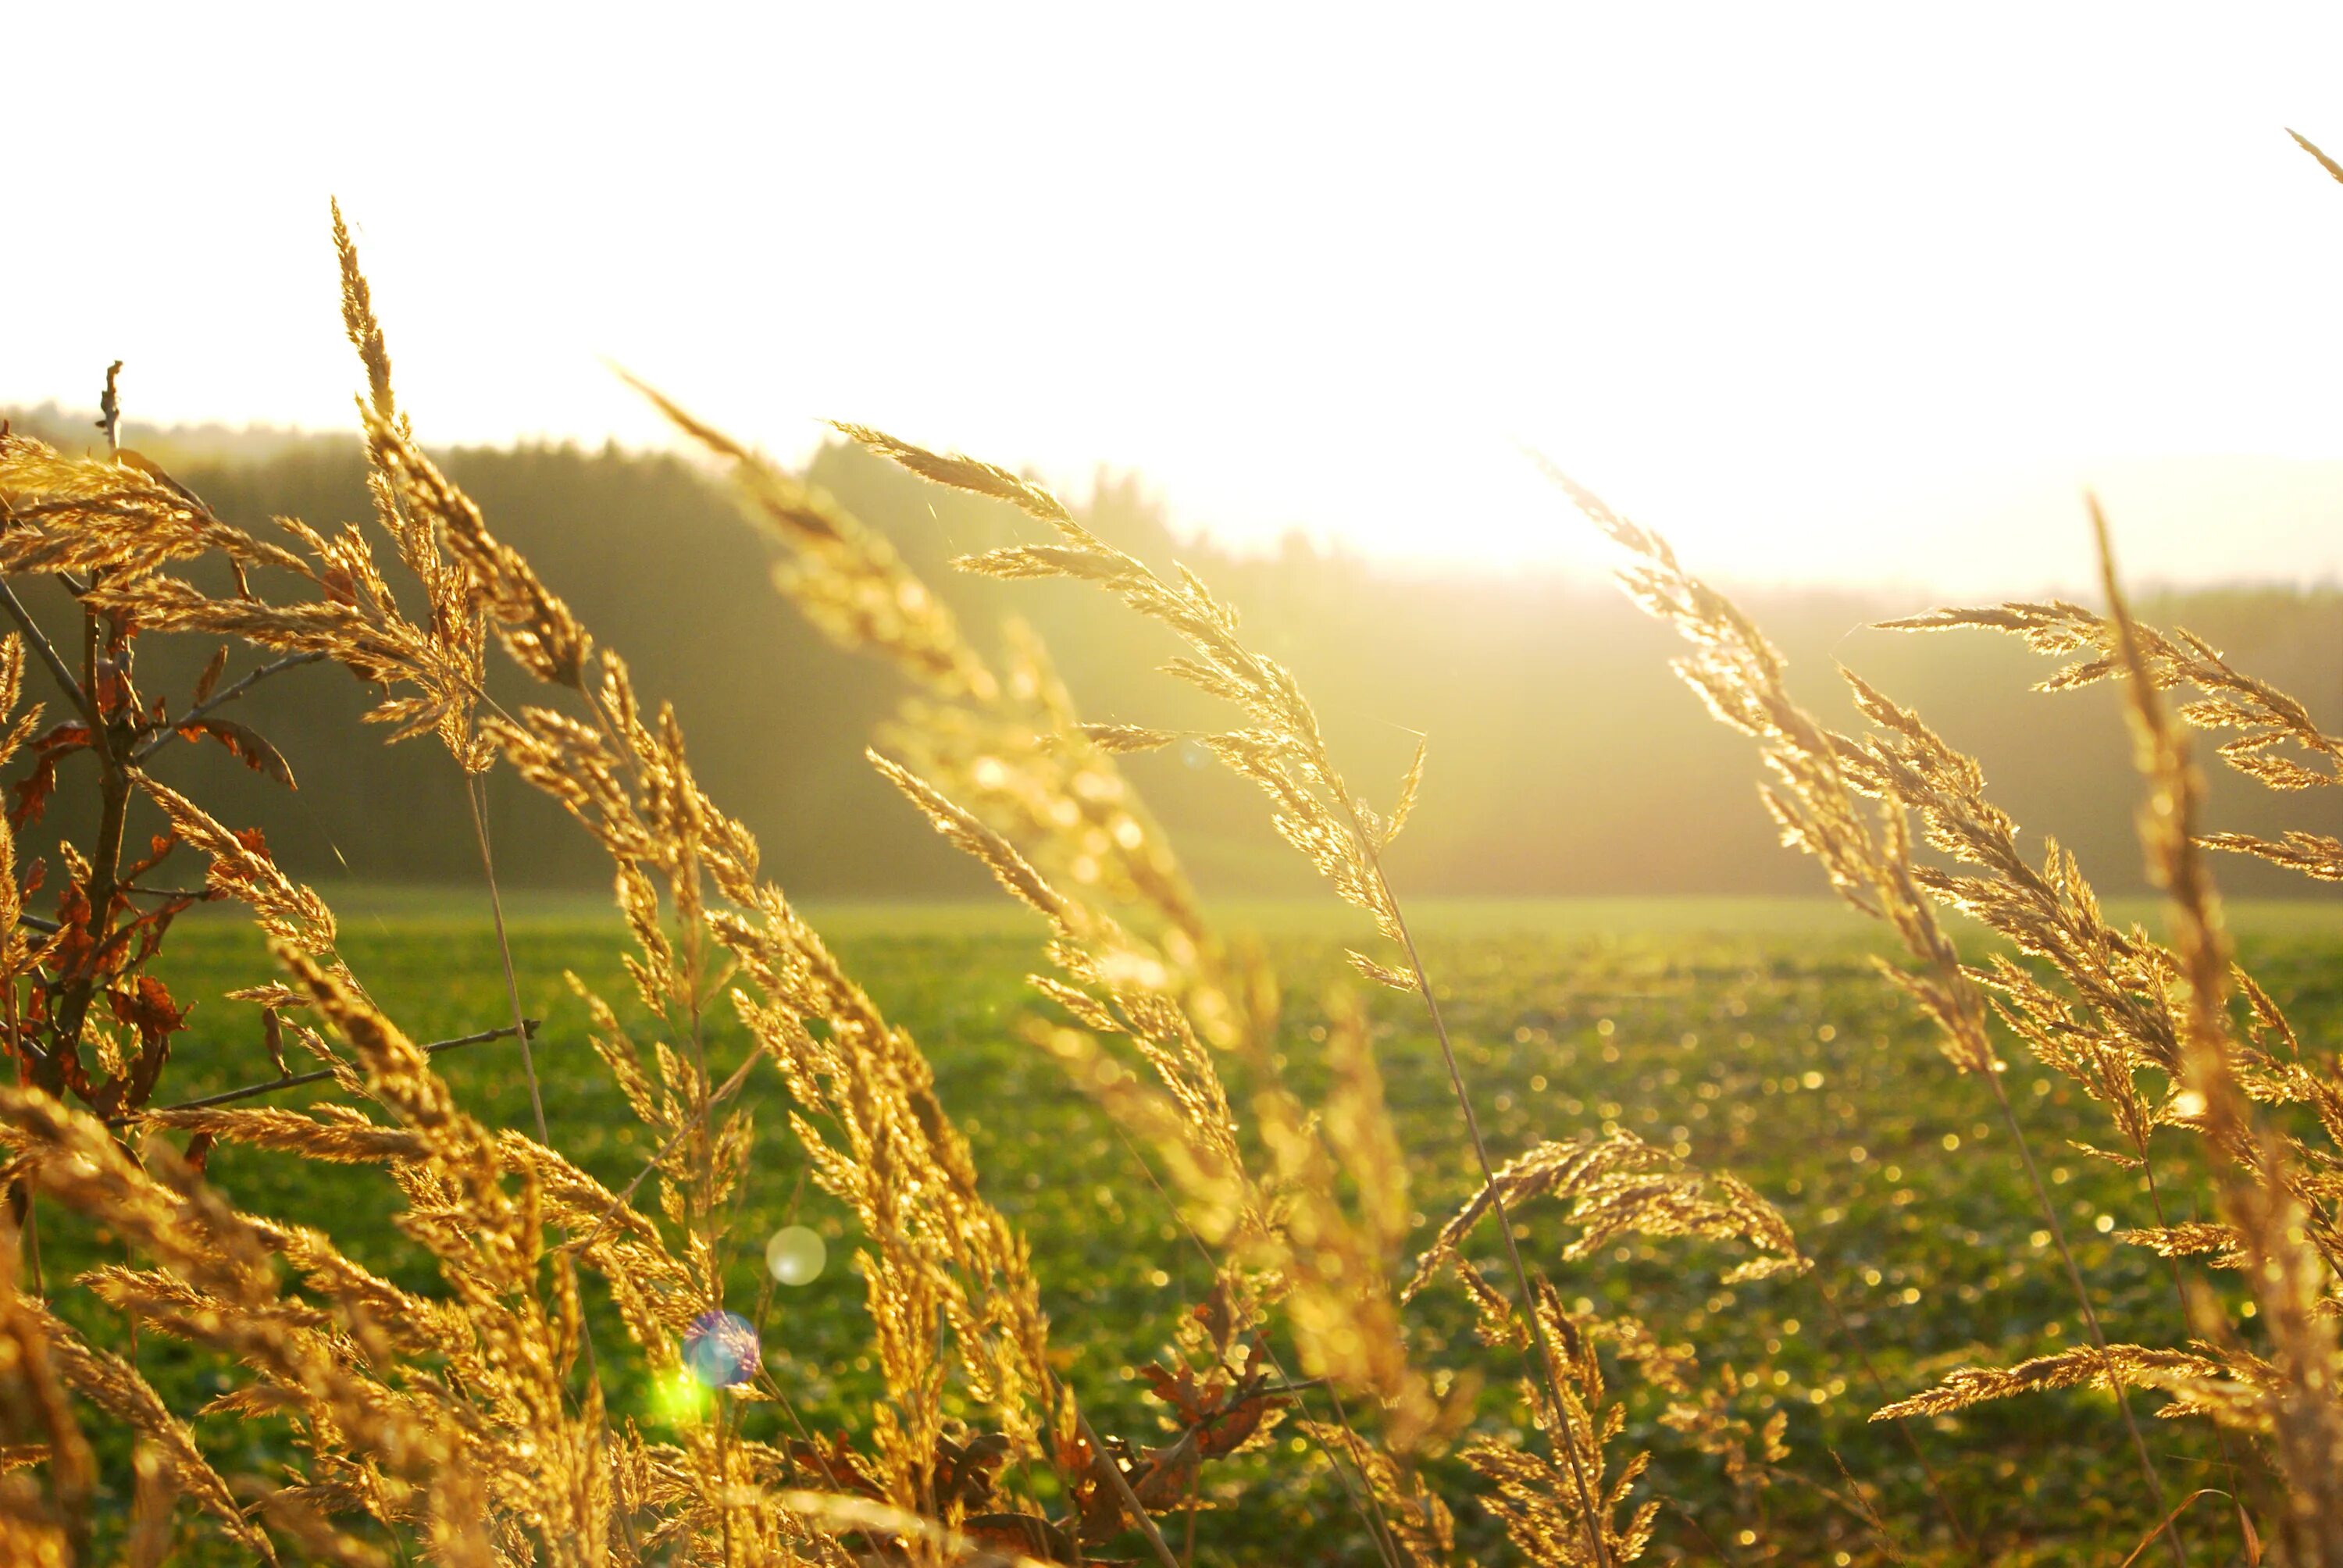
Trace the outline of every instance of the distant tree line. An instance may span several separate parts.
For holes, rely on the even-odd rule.
[[[1715,725],[1667,668],[1672,639],[1603,583],[1540,575],[1402,575],[1293,538],[1272,555],[1231,555],[1209,542],[1180,539],[1138,484],[1101,477],[1079,510],[1100,533],[1149,560],[1188,559],[1239,606],[1254,642],[1296,668],[1357,780],[1397,779],[1421,728],[1433,742],[1422,807],[1393,854],[1393,874],[1424,893],[1787,892],[1819,890],[1812,866],[1776,846],[1745,745]],[[971,875],[863,761],[861,749],[905,692],[892,672],[830,647],[769,587],[770,552],[721,486],[682,457],[569,445],[447,451],[446,467],[635,672],[639,689],[675,702],[710,791],[744,813],[784,886],[821,897],[976,892]],[[2139,886],[2129,800],[2114,809],[2100,792],[2128,748],[2114,691],[2042,696],[2028,689],[2053,667],[2006,641],[1878,633],[1868,623],[1924,607],[1918,598],[1814,589],[1755,589],[1737,597],[1784,648],[1807,703],[1852,723],[1832,671],[1843,660],[1983,758],[1996,798],[2038,846],[2046,832],[2069,844],[2103,889]],[[427,883],[476,879],[478,855],[452,765],[437,747],[352,744],[369,693],[325,667],[294,671],[254,691],[240,714],[284,752],[301,785],[291,798],[213,748],[191,748],[175,760],[226,820],[265,823],[272,849],[297,875]],[[1173,651],[1166,637],[1094,594],[1056,584],[998,585],[953,573],[950,558],[1031,537],[1033,524],[994,505],[928,487],[856,448],[834,444],[814,457],[807,477],[895,542],[982,641],[1010,615],[1040,630],[1088,717],[1174,728],[1212,722],[1212,707],[1153,668]],[[235,523],[294,515],[326,531],[369,515],[355,438],[136,430],[127,436]],[[2142,604],[2148,618],[2199,631],[2244,668],[2301,697],[2331,728],[2343,722],[2343,596],[2332,590],[2197,590]],[[1306,874],[1269,842],[1257,799],[1189,748],[1130,761],[1207,891],[1237,895],[1301,890]],[[597,856],[536,792],[498,783],[490,790],[497,859],[508,881],[548,887],[599,881]],[[2268,834],[2289,826],[2343,834],[2343,811],[2328,792],[2278,799],[2214,769],[2214,824]],[[2306,894],[2309,886],[2244,862],[2221,866],[2235,892]],[[46,408],[16,415],[18,426],[81,449],[82,424]],[[139,674],[177,689],[193,676],[156,637]],[[65,594],[25,593],[64,626]]]

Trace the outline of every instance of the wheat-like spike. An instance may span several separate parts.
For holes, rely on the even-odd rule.
[[[411,1130],[377,1125],[355,1116],[334,1115],[330,1107],[314,1115],[276,1108],[250,1109],[218,1108],[153,1111],[140,1118],[144,1123],[205,1134],[222,1141],[277,1150],[329,1162],[368,1163],[418,1160],[426,1151],[426,1143]]]
[[[832,427],[850,438],[933,482],[1006,502],[1052,526],[1079,543],[1090,537],[1061,503],[1045,488],[1024,480],[1001,467],[958,454],[938,454],[864,426],[831,421]]]
[[[2308,139],[2288,127],[2288,134],[2302,149],[2315,159],[2330,176],[2339,182],[2343,182],[2343,166],[2339,166]]]
[[[2130,1244],[2142,1246],[2164,1257],[2207,1256],[2212,1267],[2233,1268],[2242,1267],[2246,1258],[2240,1235],[2230,1224],[2209,1221],[2186,1221],[2171,1225],[2137,1228],[2117,1232],[2117,1239]]]
[[[1880,756],[1829,731],[1787,696],[1783,656],[1731,602],[1684,570],[1664,540],[1617,516],[1597,498],[1542,458],[1543,469],[1601,529],[1641,558],[1622,578],[1629,596],[1655,616],[1673,623],[1694,650],[1675,667],[1719,719],[1757,739],[1780,783],[1762,796],[1782,829],[1784,841],[1820,860],[1837,893],[1866,915],[1893,928],[1921,969],[1893,975],[1940,1026],[1946,1056],[1962,1071],[1991,1072],[1997,1064],[1987,1033],[1985,999],[1924,893],[1926,871],[1912,861],[1904,814],[1907,802],[1892,786],[1928,780],[1904,755]],[[1916,755],[1941,772],[1949,754],[1907,714],[1856,682],[1853,689],[1889,723],[1902,726]],[[1860,802],[1865,795],[1885,796],[1873,829]],[[1958,819],[1990,830],[1995,819],[1966,808]],[[1922,806],[1941,805],[1938,791],[1926,794]]]
[[[22,1308],[38,1319],[61,1375],[76,1392],[146,1440],[154,1462],[165,1469],[176,1492],[216,1520],[222,1535],[264,1563],[278,1562],[273,1541],[246,1519],[227,1483],[202,1455],[192,1431],[168,1410],[160,1397],[130,1363],[108,1352],[91,1349],[45,1309],[29,1304]]]
[[[1598,1568],[1603,1563],[1635,1563],[1649,1546],[1661,1504],[1654,1498],[1629,1508],[1630,1492],[1650,1464],[1649,1453],[1636,1452],[1614,1470],[1609,1462],[1608,1446],[1625,1431],[1625,1412],[1611,1399],[1596,1348],[1595,1324],[1567,1312],[1549,1282],[1540,1281],[1533,1307],[1544,1325],[1544,1341],[1553,1376],[1525,1386],[1532,1408],[1565,1462],[1484,1438],[1467,1446],[1463,1458],[1494,1487],[1487,1503],[1523,1557],[1543,1568]]]
[[[850,649],[871,648],[942,695],[989,703],[1000,697],[999,681],[961,634],[950,609],[910,570],[887,538],[868,528],[828,495],[785,474],[768,459],[689,414],[650,386],[620,369],[619,376],[679,428],[727,465],[754,518],[792,555],[792,563],[776,568],[775,582],[831,640]]]
[[[468,774],[484,771],[493,754],[471,726],[472,711],[483,690],[487,618],[478,599],[473,574],[447,558],[445,484],[419,472],[411,424],[396,407],[387,350],[372,307],[371,291],[337,205],[333,217],[346,330],[367,374],[369,397],[359,405],[369,459],[368,487],[378,521],[425,593],[429,613],[421,626],[412,628],[373,569],[362,535],[347,529],[331,555],[365,590],[361,600],[374,618],[399,628],[428,652],[417,669],[408,673],[424,695],[387,701],[368,719],[397,726],[394,741],[433,729]],[[535,638],[537,652],[558,658],[540,627],[520,636]]]
[[[222,826],[187,798],[153,779],[142,777],[138,783],[164,812],[180,839],[210,858],[206,886],[221,894],[245,902],[272,938],[297,945],[308,952],[330,952],[337,935],[332,912],[313,891],[288,879],[264,850]]]
[[[2094,1346],[2082,1345],[2036,1357],[2006,1369],[1964,1368],[1946,1376],[1936,1385],[1875,1411],[1870,1419],[1875,1422],[1912,1417],[1950,1414],[1976,1404],[2039,1392],[2075,1387],[2111,1387],[2110,1366],[2127,1384],[2184,1390],[2227,1382],[2235,1374],[2229,1363],[2192,1352],[2118,1343],[2108,1345],[2104,1355]]]
[[[1072,906],[1059,895],[1008,841],[926,782],[875,750],[866,749],[867,759],[927,816],[937,832],[986,866],[1003,888],[1062,929],[1071,930],[1078,917]]]
[[[1413,809],[1421,790],[1428,752],[1428,737],[1420,739],[1409,768],[1403,777],[1383,838],[1385,846],[1397,838]]]
[[[1182,739],[1182,732],[1126,724],[1090,723],[1079,726],[1081,736],[1104,752],[1116,755],[1155,751],[1173,744]]]
[[[0,431],[0,505],[11,525],[0,538],[0,569],[10,575],[61,571],[85,573],[101,568],[128,579],[148,575],[175,561],[188,560],[216,551],[242,568],[267,567],[307,576],[300,558],[225,523],[166,476],[103,459],[66,457],[36,438]]]
[[[2309,1241],[2284,1143],[2262,1129],[2233,1069],[2227,990],[2232,962],[2221,910],[2195,834],[2205,787],[2167,712],[2119,583],[2105,518],[2094,498],[2090,509],[2104,589],[2126,672],[2137,766],[2152,789],[2152,806],[2141,815],[2141,836],[2151,869],[2169,896],[2175,925],[2178,976],[2187,996],[2181,1035],[2186,1083],[2203,1102],[2207,1137],[2229,1158],[2215,1161],[2225,1219],[2234,1227],[2274,1350],[2265,1419],[2287,1481],[2285,1524],[2290,1558],[2309,1563],[2343,1561],[2343,1352],[2332,1318],[2319,1312],[2333,1271]]]
[[[367,371],[372,412],[387,425],[397,419],[390,361],[383,331],[374,313],[370,286],[360,266],[357,251],[337,199],[329,198],[332,236],[340,276],[341,307],[346,333]]]
[[[2221,832],[2202,834],[2197,841],[2205,847],[2249,855],[2296,870],[2320,881],[2343,881],[2343,841],[2333,837],[2289,829],[2278,842],[2247,834]]]
[[[1655,1236],[1696,1236],[1743,1241],[1769,1256],[1734,1271],[1733,1279],[1807,1268],[1780,1212],[1732,1177],[1711,1177],[1686,1169],[1674,1156],[1624,1131],[1569,1142],[1545,1141],[1510,1161],[1440,1229],[1403,1290],[1403,1300],[1417,1294],[1443,1266],[1464,1268],[1458,1250],[1464,1239],[1501,1202],[1509,1210],[1537,1197],[1554,1196],[1569,1201],[1569,1221],[1582,1231],[1564,1251],[1564,1259],[1584,1259],[1628,1233]]]
[[[433,523],[470,578],[472,608],[488,618],[514,660],[540,680],[582,691],[591,639],[565,603],[543,583],[523,556],[489,532],[480,510],[459,487],[454,486],[404,431],[368,413],[369,448],[418,517]]]
[[[2134,621],[2130,634],[2147,678],[2159,691],[2189,685],[2203,695],[2178,707],[2179,717],[2197,729],[2237,730],[2239,736],[2218,748],[2226,762],[2268,787],[2282,790],[2343,784],[2343,739],[2323,730],[2302,702],[2267,682],[2239,670],[2207,640],[2182,628],[2168,635]],[[2065,600],[1944,608],[1879,623],[1888,629],[1929,630],[1979,628],[2015,634],[2037,652],[2062,658],[2085,654],[2039,684],[2046,692],[2073,689],[2125,675],[2120,630],[2113,621]],[[2273,750],[2288,744],[2315,767]]]
[[[1353,950],[1345,950],[1345,956],[1352,967],[1367,979],[1390,989],[1403,992],[1413,992],[1417,985],[1413,976],[1380,962],[1369,956]]]

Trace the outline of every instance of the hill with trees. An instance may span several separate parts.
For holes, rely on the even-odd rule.
[[[1224,591],[1312,694],[1354,779],[1397,778],[1422,729],[1432,755],[1421,810],[1393,853],[1393,873],[1423,892],[1493,894],[1815,891],[1813,870],[1775,846],[1746,751],[1667,670],[1671,639],[1604,583],[1546,575],[1403,575],[1292,538],[1277,553],[1239,556],[1175,533],[1140,484],[1102,475],[1077,509],[1096,530],[1151,562],[1186,559]],[[974,892],[970,873],[868,768],[860,749],[906,694],[892,672],[830,647],[771,589],[769,550],[719,480],[678,456],[556,445],[444,452],[447,470],[636,672],[639,689],[676,703],[710,789],[742,810],[783,883],[806,895],[880,896]],[[1982,756],[1997,799],[2027,829],[2068,842],[2103,888],[2139,885],[2132,824],[2095,807],[2092,783],[2123,764],[2128,742],[2113,690],[2041,696],[2028,689],[2050,667],[2011,644],[1978,637],[1922,638],[1868,629],[1872,621],[1926,607],[1914,595],[1745,588],[1741,602],[1784,648],[1803,698],[1824,713],[1854,717],[1833,688],[1835,659],[1932,717],[1954,744]],[[345,675],[322,668],[289,671],[246,698],[240,715],[280,748],[300,783],[291,799],[213,748],[180,761],[228,819],[264,822],[278,857],[298,875],[426,883],[470,881],[478,865],[460,791],[445,754],[423,745],[356,754],[330,743],[371,699]],[[1153,668],[1172,651],[1168,639],[1095,595],[1060,584],[994,584],[951,571],[951,558],[1030,537],[1031,523],[996,505],[924,485],[858,448],[833,443],[812,458],[806,477],[888,537],[982,640],[1014,615],[1041,631],[1088,718],[1172,728],[1211,721],[1207,704]],[[137,430],[127,437],[232,521],[255,527],[285,514],[327,530],[368,518],[362,454],[354,437],[279,431]],[[2243,587],[2149,598],[2148,618],[2191,628],[2329,719],[2343,712],[2343,594]],[[1273,894],[1303,885],[1291,856],[1256,853],[1266,832],[1248,789],[1179,747],[1130,764],[1209,892]],[[498,859],[508,881],[553,887],[600,881],[591,849],[533,791],[491,789]],[[2343,813],[2327,799],[2274,798],[2218,771],[2213,779],[2215,825],[2267,834],[2282,823],[2343,832]],[[79,450],[87,421],[47,407],[16,414],[18,425]],[[2243,862],[2222,867],[2234,890],[2301,894],[2305,886]],[[141,658],[169,666],[167,638]],[[1581,527],[1557,500],[1555,527]],[[35,612],[62,612],[61,589]]]

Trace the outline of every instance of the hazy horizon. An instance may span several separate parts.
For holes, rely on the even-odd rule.
[[[1821,570],[1776,570],[1763,538],[1701,541],[1702,567],[1720,584],[1912,597],[2094,597],[2097,592],[2085,524],[2084,486],[2097,494],[2115,523],[2126,574],[2143,591],[2230,586],[2331,588],[2343,585],[2343,460],[2215,455],[2107,460],[2089,467],[2069,488],[2069,475],[2047,466],[1970,482],[1964,492],[1926,492],[1883,499],[1878,513],[1851,509],[1829,521],[1846,544]],[[1274,555],[1295,534],[1390,572],[1442,579],[1520,571],[1580,584],[1606,578],[1617,560],[1555,493],[1536,496],[1553,548],[1510,556],[1410,550],[1403,543],[1351,538],[1337,527],[1303,525],[1248,533],[1192,514],[1149,476],[1100,467],[1087,476],[1045,475],[1071,498],[1086,498],[1098,481],[1134,481],[1161,502],[1175,531],[1240,555]],[[124,440],[242,459],[318,438],[357,441],[356,429],[210,421],[164,426],[132,416],[125,421]],[[1961,553],[1940,557],[1934,571],[1889,560],[1865,547],[1884,521],[1962,542]],[[439,444],[512,447],[540,443],[674,454],[698,464],[697,449],[673,440],[627,441],[540,434],[501,442]],[[65,442],[93,419],[95,410],[52,400],[32,407],[0,405],[0,414],[31,419]],[[2223,544],[2217,555],[2192,548],[2170,568],[2155,547],[2217,525]],[[2317,542],[2308,553],[2295,548],[2297,529]],[[816,435],[804,451],[789,455],[794,466],[810,458]]]
[[[104,49],[110,85],[102,110],[63,72],[19,85],[23,123],[70,126],[80,166],[45,174],[41,222],[65,234],[137,214],[150,244],[19,247],[11,280],[45,307],[0,326],[0,405],[87,399],[107,358],[125,358],[131,420],[344,424],[355,375],[336,317],[325,206],[337,194],[357,233],[417,433],[432,443],[663,441],[659,423],[604,367],[615,360],[787,460],[804,457],[830,417],[866,422],[1081,487],[1097,467],[1147,475],[1182,527],[1247,543],[1298,528],[1387,560],[1596,563],[1600,556],[1520,454],[1537,447],[1722,576],[1795,581],[1924,581],[1947,591],[2090,580],[2079,491],[2103,490],[2128,570],[2144,580],[2322,579],[2343,570],[2343,417],[2330,368],[2343,358],[2343,196],[2283,129],[2343,146],[2331,81],[2343,14],[2305,7],[2234,7],[2213,30],[2186,13],[2130,7],[1462,9],[1407,28],[1255,8],[1147,15],[1050,5],[909,15],[669,8],[659,28],[543,27],[493,9],[421,5],[388,29],[364,14],[264,5],[240,15],[235,50],[207,48],[216,20],[136,4],[98,23],[55,9],[11,21],[26,55]],[[397,113],[420,84],[445,112]]]

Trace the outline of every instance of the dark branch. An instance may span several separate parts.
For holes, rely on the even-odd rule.
[[[106,385],[101,399],[101,417],[95,426],[105,434],[110,455],[118,450],[121,408],[117,381],[125,362],[117,359],[111,363],[106,373]]]
[[[327,656],[325,652],[313,650],[284,656],[253,671],[175,720],[166,720],[163,729],[134,747],[130,760],[136,764],[180,736],[180,729],[238,699],[264,679],[287,669],[324,660]]]
[[[108,1127],[120,1127],[160,1112],[207,1109],[334,1078],[335,1069],[327,1068],[245,1086],[169,1105],[146,1108],[138,1112],[107,1119]],[[520,1031],[508,1025],[423,1045],[420,1049],[429,1055],[514,1036]],[[528,1034],[532,1039],[542,1023],[538,1019],[525,1020]]]
[[[96,716],[80,682],[74,676],[45,633],[40,628],[5,579],[0,579],[0,608],[15,620],[62,690],[65,693],[96,737],[99,729]]]

